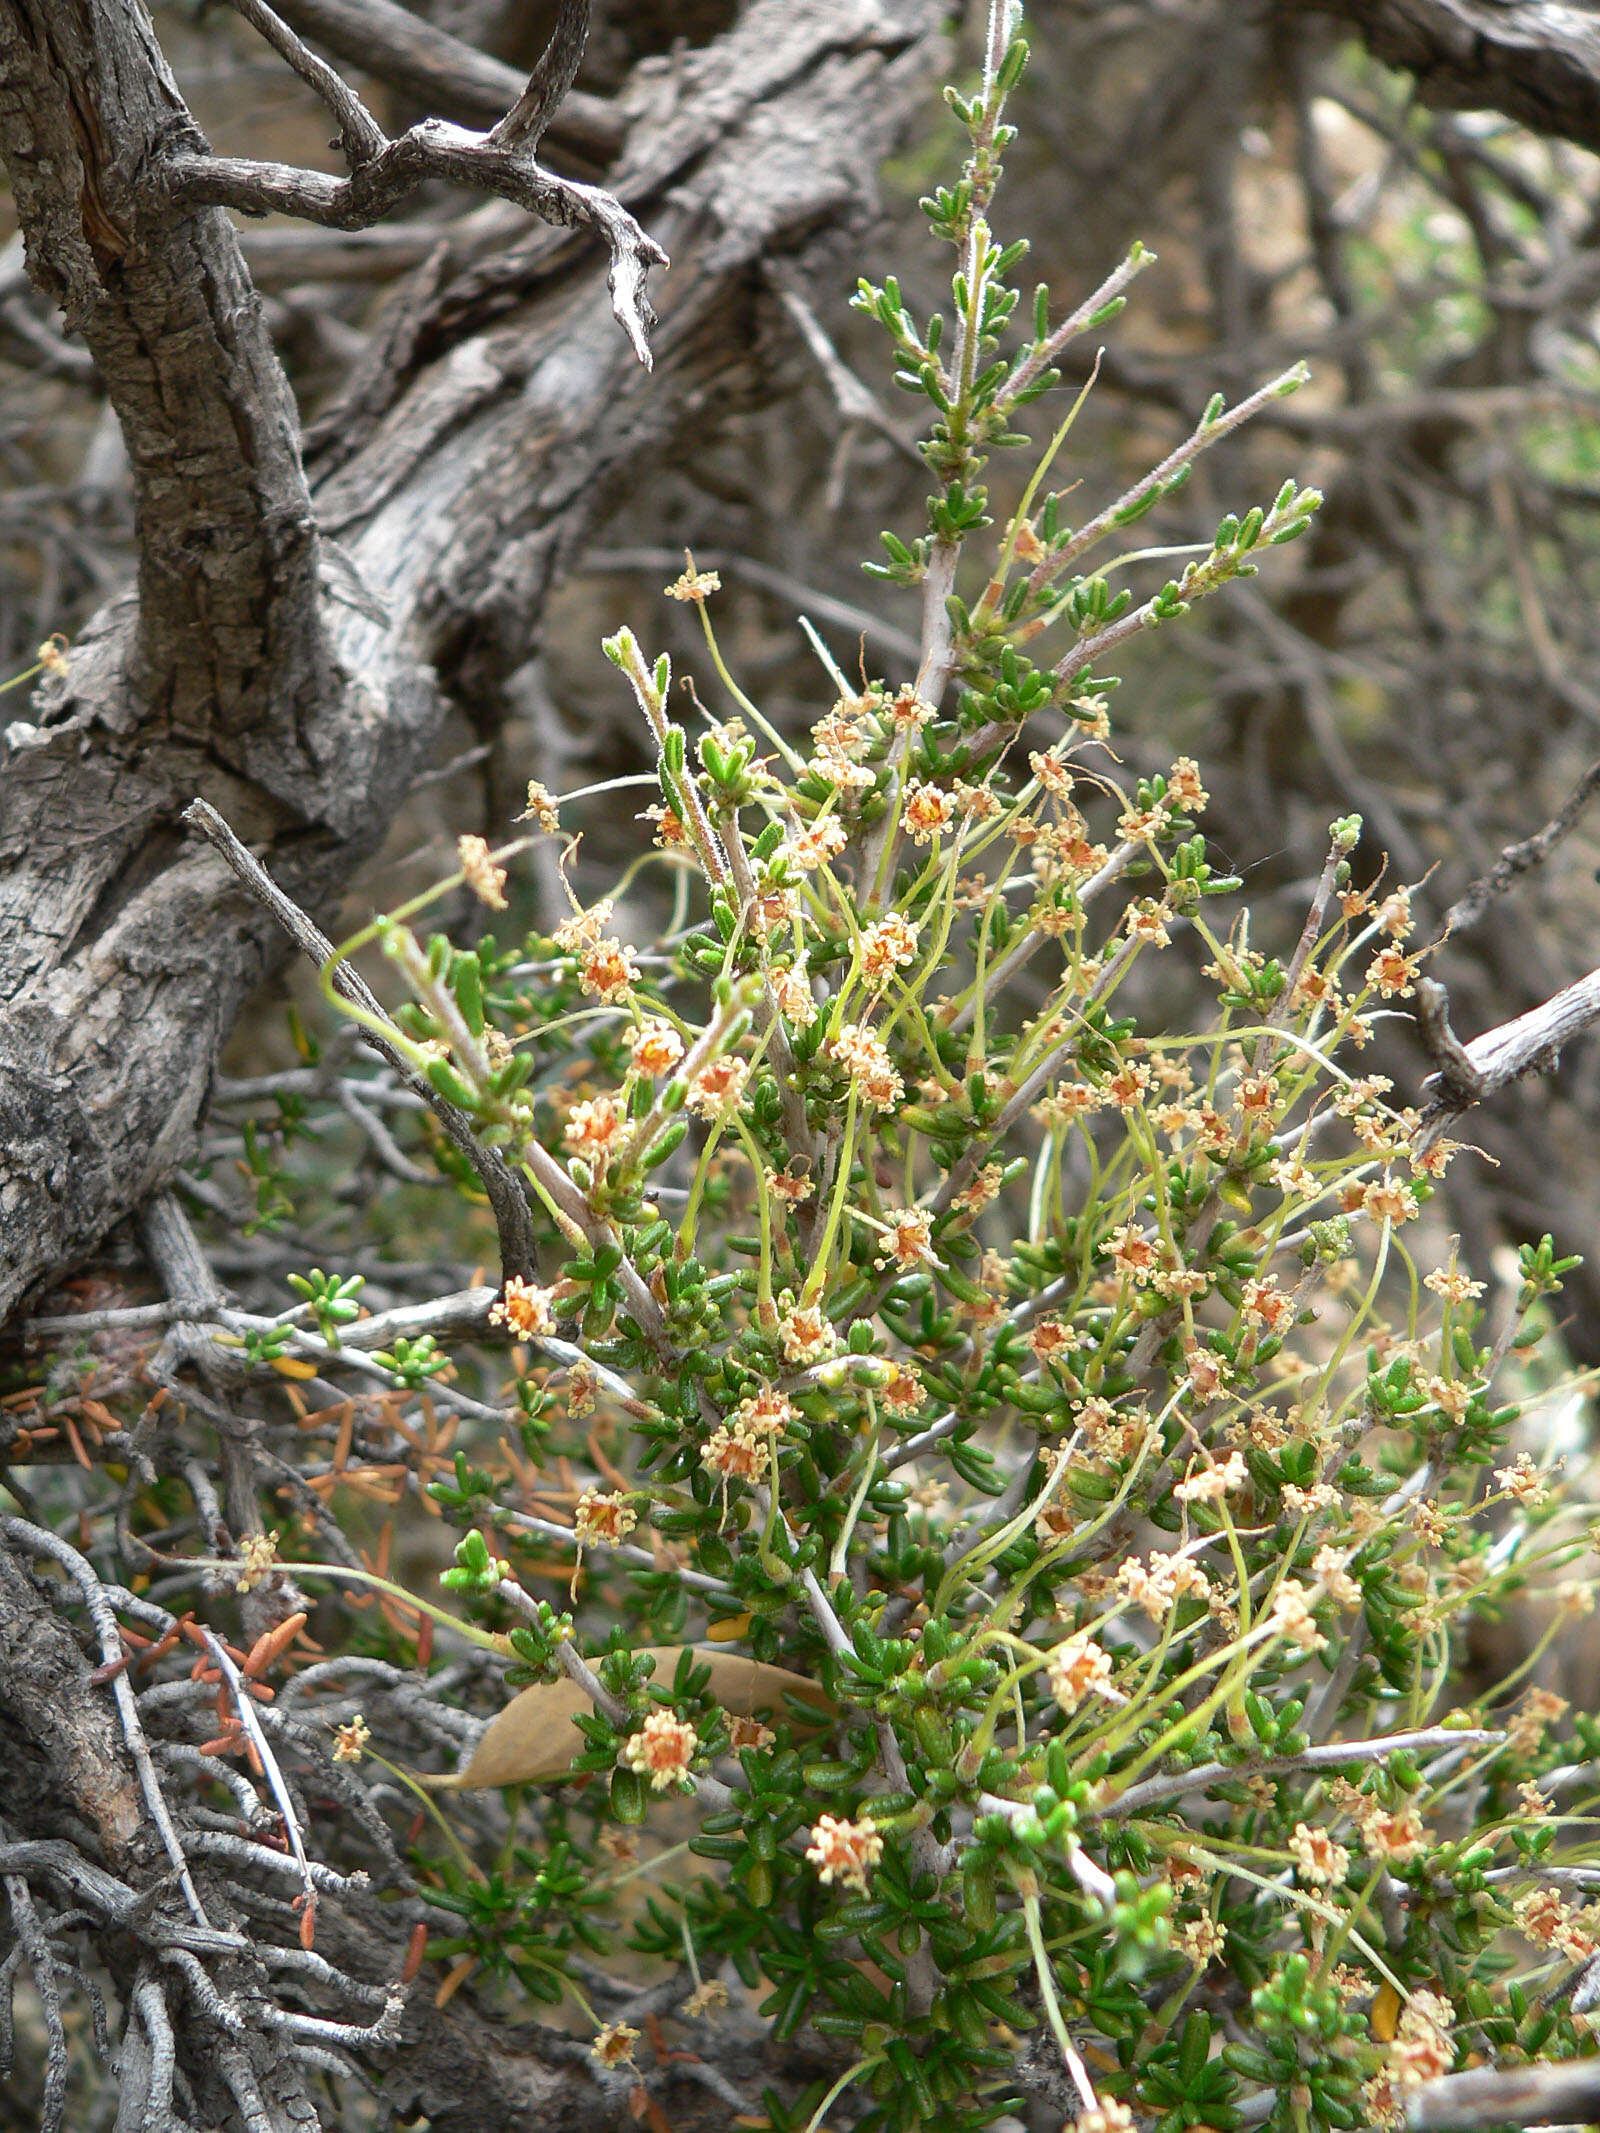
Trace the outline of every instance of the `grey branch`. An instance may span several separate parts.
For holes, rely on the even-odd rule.
[[[385,144],[385,135],[375,118],[337,71],[308,50],[292,30],[263,0],[232,0],[237,11],[249,21],[325,103],[339,124],[342,149],[353,167],[375,158]]]
[[[1547,0],[1300,0],[1308,11],[1334,15],[1354,25],[1377,58],[1414,73],[1421,102],[1446,109],[1498,109],[1540,133],[1558,135],[1592,149],[1600,147],[1600,27],[1589,8],[1549,5]]]
[[[529,1276],[535,1265],[532,1224],[523,1189],[501,1155],[480,1142],[467,1115],[437,1093],[400,1052],[369,1031],[365,1039],[434,1111],[452,1144],[472,1163],[490,1200],[499,1232],[504,1275]],[[184,811],[184,818],[212,843],[244,886],[269,910],[304,953],[321,967],[334,953],[334,946],[282,890],[209,804],[197,799]],[[382,1006],[356,972],[342,964],[333,979],[336,991],[371,1013],[382,1015]]]
[[[562,0],[557,22],[545,49],[516,102],[487,137],[495,147],[523,149],[531,155],[575,81],[590,31],[590,0]]]
[[[491,126],[509,111],[526,89],[517,70],[481,52],[392,0],[280,0],[278,13],[305,38],[410,97],[431,113],[475,126]],[[626,128],[620,113],[603,99],[571,89],[548,125],[550,138],[598,163],[609,161],[622,146]]]
[[[543,171],[535,160],[538,143],[573,84],[589,34],[589,0],[564,0],[548,45],[515,102],[488,134],[479,136],[447,120],[429,118],[391,142],[358,95],[264,0],[232,0],[235,6],[334,113],[350,175],[339,181],[315,171],[180,152],[164,167],[163,184],[177,199],[259,213],[273,209],[339,229],[361,229],[381,219],[422,184],[435,179],[492,192],[552,224],[592,227],[608,245],[612,262],[609,282],[615,311],[641,364],[650,369],[649,333],[656,320],[646,294],[649,267],[667,267],[667,255],[611,194]]]
[[[1558,812],[1540,830],[1525,839],[1505,847],[1490,872],[1476,880],[1448,912],[1440,929],[1439,940],[1455,939],[1480,920],[1493,901],[1508,890],[1521,875],[1542,864],[1578,824],[1595,794],[1600,791],[1600,760],[1586,770]]]
[[[1137,1784],[1096,1812],[1098,1817],[1130,1814],[1211,1785],[1254,1775],[1320,1768],[1338,1768],[1347,1763],[1376,1761],[1392,1754],[1495,1743],[1506,1736],[1493,1730],[1439,1726],[1358,1741],[1336,1741],[1313,1745],[1296,1754],[1234,1764],[1211,1763],[1168,1776],[1157,1776]]]
[[[141,542],[140,599],[122,593],[81,633],[68,668],[4,729],[0,933],[18,946],[0,976],[0,1311],[85,1254],[184,1167],[226,1030],[282,950],[282,929],[200,836],[173,837],[182,809],[200,792],[222,812],[300,910],[321,916],[376,845],[437,738],[451,691],[493,693],[527,658],[551,584],[579,558],[599,513],[702,435],[715,408],[766,381],[771,349],[733,350],[722,328],[730,299],[774,255],[805,267],[862,208],[871,173],[861,141],[891,143],[940,63],[946,11],[934,0],[864,10],[837,0],[746,0],[733,27],[653,93],[616,192],[678,255],[669,376],[649,389],[612,317],[602,272],[573,257],[569,231],[538,225],[409,287],[400,325],[343,418],[313,504],[300,468],[297,417],[227,215],[163,197],[160,175],[175,154],[207,160],[137,0],[0,0],[0,70],[15,89],[0,130],[35,279],[79,331],[107,387],[128,448]],[[269,0],[277,17],[321,51],[337,53],[333,32],[369,40],[371,73],[393,82],[394,36],[430,27],[389,0]],[[327,582],[318,528],[337,531],[374,601],[359,609]],[[469,114],[490,127],[522,93],[519,73]],[[305,226],[279,235],[319,241],[323,265],[345,241]],[[695,200],[738,203],[738,214],[702,213],[681,189],[692,174]],[[545,138],[564,137],[575,95]]]
[[[611,193],[545,171],[529,154],[444,120],[424,120],[393,141],[384,140],[344,178],[286,165],[179,150],[166,159],[160,175],[167,197],[181,207],[224,206],[250,215],[277,212],[332,228],[355,231],[379,221],[429,181],[454,184],[500,196],[550,224],[589,227],[602,237],[612,255],[609,280],[614,312],[641,364],[651,367],[649,334],[656,317],[646,295],[649,269],[669,265],[667,255]]]
[[[1494,1094],[1514,1080],[1554,1069],[1565,1046],[1600,1018],[1600,969],[1596,969],[1533,1009],[1462,1046],[1449,1027],[1445,989],[1434,980],[1419,983],[1419,1023],[1439,1070],[1423,1087],[1428,1100],[1424,1116],[1424,1133],[1429,1141],[1436,1139],[1447,1121]]]
[[[1508,2125],[1526,2127],[1584,2124],[1600,2119],[1600,2068],[1590,2061],[1557,2065],[1539,2064],[1508,2070],[1478,2069],[1429,2083],[1417,2091],[1408,2110],[1409,2123],[1421,2133],[1445,2133],[1445,2129],[1471,2129]]]

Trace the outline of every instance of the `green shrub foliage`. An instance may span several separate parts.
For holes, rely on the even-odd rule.
[[[414,930],[415,906],[370,928],[394,1011],[376,1024],[528,1182],[539,1255],[499,1288],[490,1317],[511,1345],[510,1431],[484,1427],[504,1345],[473,1364],[417,1331],[365,1364],[408,1398],[490,1361],[453,1465],[434,1460],[431,1498],[461,1533],[442,1618],[512,1662],[524,1796],[515,1839],[489,1877],[435,1832],[417,1840],[437,1902],[460,1919],[429,1951],[591,2025],[596,2061],[628,2076],[633,2030],[588,2016],[580,1962],[688,1968],[701,2022],[735,1992],[833,2074],[765,2097],[772,2132],[972,2133],[1032,2096],[1086,2133],[1267,2124],[1286,2133],[1396,2121],[1416,2084],[1465,2065],[1586,2051],[1588,2027],[1558,1990],[1596,1950],[1564,1831],[1591,1792],[1595,1726],[1524,1677],[1489,1689],[1461,1674],[1462,1626],[1527,1588],[1546,1637],[1593,1601],[1552,1577],[1587,1545],[1552,1476],[1508,1438],[1548,1385],[1534,1351],[1563,1268],[1546,1243],[1505,1278],[1497,1335],[1426,1205],[1452,1148],[1361,1061],[1378,1015],[1402,1011],[1416,975],[1407,892],[1355,885],[1356,819],[1333,824],[1325,869],[1280,943],[1206,843],[1198,765],[1130,777],[1111,720],[1115,658],[1303,533],[1321,500],[1291,479],[1168,568],[1128,531],[1299,369],[1230,410],[1219,399],[1150,475],[1101,508],[1063,464],[1083,394],[1060,387],[1062,349],[1108,323],[1151,256],[1139,247],[1066,318],[990,221],[1026,46],[1015,11],[998,5],[981,83],[948,103],[970,144],[960,179],[924,202],[931,239],[953,255],[948,309],[917,319],[894,281],[858,290],[906,392],[927,404],[928,524],[871,567],[921,600],[920,671],[852,679],[821,649],[827,707],[799,747],[743,692],[717,646],[715,575],[693,567],[669,590],[704,622],[704,671],[686,686],[626,628],[605,643],[658,751],[654,839],[626,882],[627,909],[672,908],[658,939],[628,942],[611,898],[573,908],[556,933],[463,946]],[[316,1271],[297,1283],[301,1307],[249,1336],[253,1363],[291,1375],[349,1341],[358,1285]],[[1206,1016],[1166,1027],[1159,970],[1188,957]],[[512,854],[463,840],[463,877],[499,910]],[[1037,454],[1015,510],[998,516],[985,480],[996,453]],[[314,1530],[286,1522],[279,1549],[313,1591]],[[1064,408],[1041,453],[1022,411],[1053,394]],[[565,838],[558,802],[533,790],[533,835]]]

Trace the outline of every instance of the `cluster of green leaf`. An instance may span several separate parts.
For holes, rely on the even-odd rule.
[[[1057,385],[1060,349],[1115,315],[1142,249],[1062,322],[989,223],[1026,41],[999,5],[981,87],[950,102],[970,141],[962,179],[926,202],[931,234],[955,253],[949,313],[915,321],[893,281],[858,296],[889,337],[900,384],[930,403],[928,525],[878,568],[923,598],[923,664],[904,684],[845,678],[802,753],[727,673],[710,615],[716,580],[690,566],[671,593],[696,605],[730,716],[692,731],[676,714],[672,672],[624,630],[608,642],[660,751],[656,850],[688,914],[645,954],[615,936],[610,898],[513,945],[419,937],[412,906],[371,929],[407,996],[382,1031],[526,1176],[542,1263],[506,1282],[494,1315],[513,1339],[523,1459],[460,1454],[431,1496],[463,1534],[446,1584],[514,1667],[533,1731],[575,1682],[586,1700],[559,1789],[487,1878],[447,1856],[431,1868],[462,1933],[434,1950],[586,2006],[567,1956],[604,1947],[629,1831],[674,1793],[694,1799],[696,1876],[659,1877],[628,1931],[633,1953],[740,1979],[782,2039],[806,2026],[838,2050],[837,2078],[765,2103],[772,2132],[972,2133],[1016,2105],[1018,2038],[1043,2030],[1030,2078],[1088,2133],[1265,2123],[1286,2133],[1394,2120],[1410,2086],[1475,2058],[1582,2052],[1586,2028],[1540,1989],[1597,1944],[1547,1876],[1596,1787],[1556,1732],[1557,1700],[1462,1685],[1461,1627],[1582,1552],[1550,1479],[1509,1446],[1562,1260],[1530,1249],[1495,1338],[1453,1250],[1425,1276],[1408,1248],[1451,1147],[1358,1061],[1377,1014],[1412,991],[1409,900],[1353,882],[1357,822],[1339,821],[1299,939],[1275,953],[1212,916],[1240,885],[1207,850],[1195,764],[1126,784],[1111,745],[1104,660],[1304,531],[1319,498],[1289,481],[1140,597],[1151,556],[1079,568],[1182,483],[1194,461],[1299,372],[1228,411],[1218,401],[1145,481],[1074,525],[1078,483],[1047,489],[1082,396],[1046,443],[1019,510],[994,529],[983,475],[991,453],[1033,446],[1023,411]],[[1216,1001],[1207,1025],[1166,1030],[1143,1006],[1148,965],[1190,946]],[[561,1521],[530,1513],[529,1459],[545,1484],[568,1461],[572,1605],[536,1596]],[[816,1692],[733,1710],[705,1649],[742,1652]],[[330,1351],[358,1307],[347,1284],[316,1272],[296,1286]],[[419,1391],[443,1359],[402,1335],[377,1358],[397,1390]],[[464,878],[498,904],[504,855],[464,850]],[[550,1781],[542,1737],[522,1774]],[[1560,1812],[1537,1784],[1562,1769]],[[1551,1621],[1591,1604],[1575,1585]]]

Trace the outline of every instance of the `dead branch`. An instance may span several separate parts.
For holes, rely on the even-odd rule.
[[[351,174],[342,182],[317,171],[181,151],[167,160],[160,181],[172,200],[191,205],[225,205],[251,215],[277,211],[333,228],[360,229],[379,221],[430,179],[493,193],[550,223],[591,227],[604,239],[611,256],[610,284],[614,310],[640,362],[650,368],[649,333],[656,319],[646,293],[649,270],[669,264],[665,253],[610,193],[544,172],[534,160],[538,142],[574,79],[588,33],[589,0],[565,0],[552,39],[512,108],[489,133],[479,136],[443,120],[426,119],[392,142],[348,83],[308,49],[265,0],[233,0],[234,5],[328,106],[339,127],[339,143]]]
[[[487,128],[503,117],[524,93],[526,85],[519,73],[392,0],[280,0],[278,14],[307,39],[414,99],[432,114]],[[603,165],[620,149],[627,129],[622,114],[603,99],[570,89],[549,122],[549,139]]]
[[[1581,2125],[1593,2121],[1600,2109],[1600,2078],[1591,2062],[1566,2065],[1538,2065],[1506,2070],[1478,2069],[1429,2083],[1418,2090],[1409,2107],[1408,2122],[1421,2133],[1443,2133],[1505,2125],[1528,2127]]]
[[[1492,870],[1477,880],[1446,914],[1437,940],[1455,939],[1479,921],[1492,902],[1505,893],[1524,874],[1542,864],[1579,823],[1600,786],[1600,760],[1587,769],[1555,816],[1533,835],[1503,849]]]
[[[524,1190],[502,1155],[481,1143],[467,1115],[437,1092],[397,1048],[369,1029],[363,1039],[434,1112],[450,1141],[475,1169],[493,1208],[500,1239],[503,1279],[531,1276],[535,1263],[532,1225]],[[201,832],[222,856],[235,876],[267,907],[299,949],[321,968],[335,955],[334,945],[275,883],[264,867],[248,852],[215,809],[198,799],[184,811],[183,819]],[[342,963],[332,979],[336,990],[372,1015],[383,1016],[382,1006],[355,970]]]
[[[1600,147],[1600,29],[1584,10],[1546,5],[1543,0],[1295,0],[1306,10],[1333,15],[1355,27],[1378,59],[1413,73],[1423,103],[1447,109],[1499,109],[1540,133],[1551,134],[1591,148]]]
[[[1439,1071],[1423,1085],[1427,1101],[1423,1121],[1436,1129],[1428,1137],[1436,1139],[1438,1127],[1520,1078],[1554,1070],[1566,1045],[1600,1018],[1600,970],[1594,971],[1537,1007],[1462,1046],[1449,1027],[1446,989],[1431,978],[1420,980],[1418,1024]]]

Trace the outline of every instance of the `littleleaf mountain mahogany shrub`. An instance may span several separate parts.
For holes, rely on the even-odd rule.
[[[1336,823],[1299,932],[1273,953],[1198,828],[1208,797],[1194,761],[1130,781],[1116,753],[1111,659],[1302,534],[1320,498],[1289,480],[1164,579],[1129,531],[1297,369],[1230,410],[1218,399],[1158,468],[1102,509],[1076,477],[1052,488],[1083,394],[1069,401],[1009,516],[992,515],[986,463],[1032,444],[1021,411],[1055,391],[1062,347],[1108,322],[1151,256],[1138,247],[1069,318],[1014,283],[1028,247],[994,234],[1006,101],[1028,58],[1016,9],[997,5],[977,90],[948,100],[970,146],[959,181],[924,202],[931,236],[954,254],[948,310],[917,320],[892,280],[856,296],[890,345],[898,385],[929,404],[927,527],[872,568],[921,597],[923,657],[915,675],[829,675],[808,744],[794,746],[741,690],[717,647],[715,575],[689,567],[668,594],[698,608],[717,717],[626,629],[605,644],[659,752],[653,841],[633,872],[673,892],[659,939],[624,939],[612,897],[580,902],[554,934],[460,948],[393,915],[369,930],[405,1000],[381,1026],[526,1177],[540,1230],[539,1263],[507,1277],[489,1316],[511,1341],[510,1434],[487,1431],[430,1490],[462,1536],[445,1579],[466,1636],[511,1658],[516,1699],[445,1788],[527,1785],[515,1844],[488,1879],[452,1844],[422,1851],[438,1902],[461,1922],[429,1952],[587,2019],[597,2065],[627,2077],[640,2037],[587,2014],[583,1964],[668,1965],[695,1981],[680,2014],[714,2025],[731,1989],[831,2074],[763,2099],[771,2132],[967,2133],[1023,2108],[1083,2132],[1397,2124],[1415,2087],[1457,2067],[1590,2051],[1569,1985],[1600,1947],[1573,1852],[1595,1797],[1600,1725],[1531,1682],[1538,1654],[1489,1691],[1459,1670],[1463,1625],[1542,1585],[1546,1643],[1592,1596],[1553,1577],[1586,1549],[1582,1519],[1512,1432],[1543,1384],[1534,1352],[1566,1264],[1526,1249],[1492,1341],[1453,1247],[1414,1257],[1432,1185],[1454,1152],[1361,1063],[1375,1018],[1412,989],[1408,895],[1354,884],[1355,817]],[[1191,957],[1209,989],[1210,1014],[1176,1030],[1136,1011],[1152,962]],[[360,1309],[354,1284],[317,1273],[297,1286],[327,1341]],[[392,1386],[420,1390],[447,1365],[427,1335],[376,1358]],[[464,838],[461,880],[504,910],[507,853]],[[557,800],[532,790],[535,834],[563,835]]]

